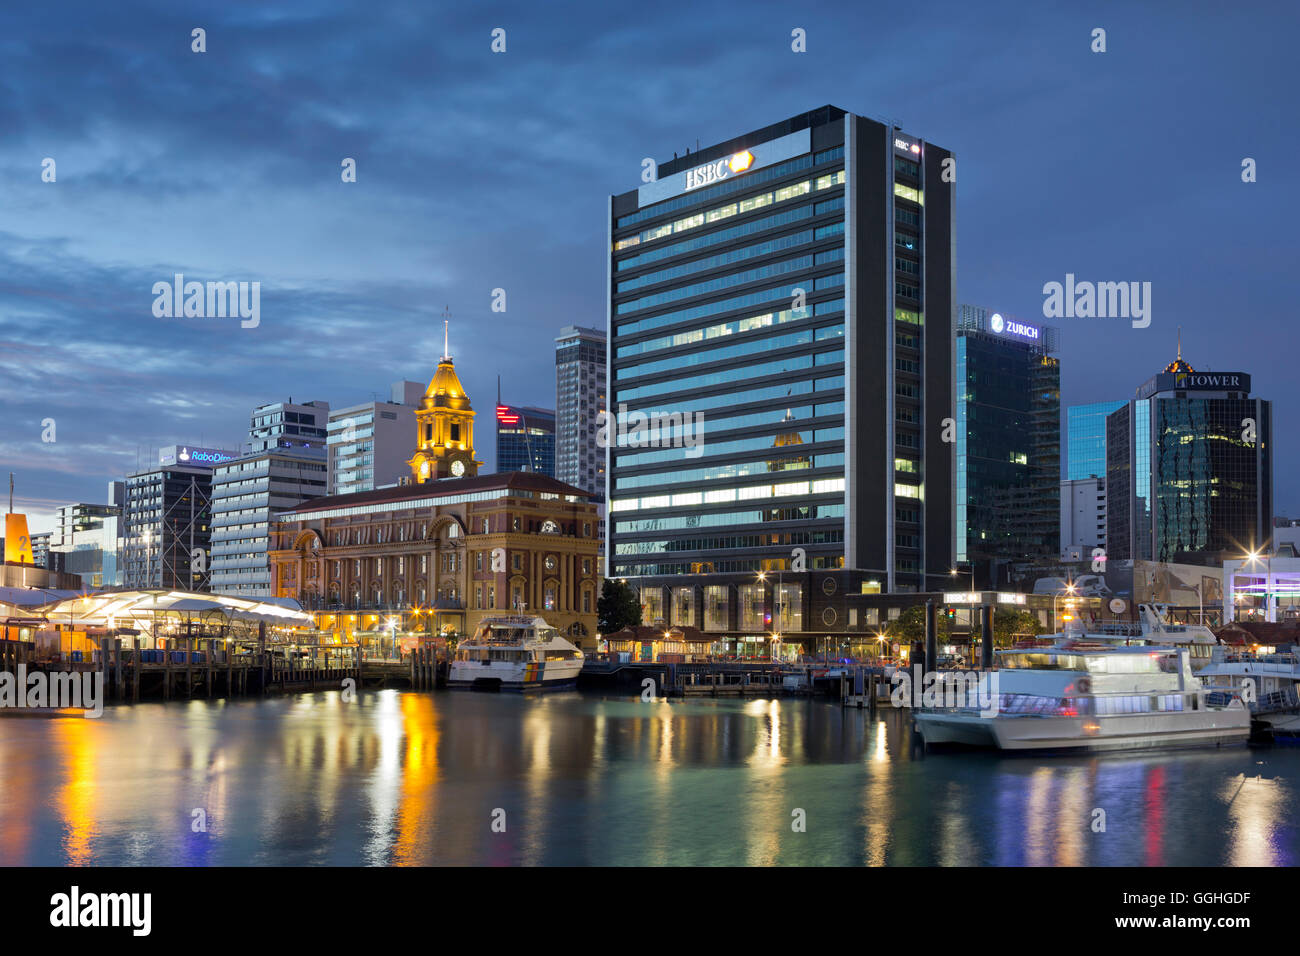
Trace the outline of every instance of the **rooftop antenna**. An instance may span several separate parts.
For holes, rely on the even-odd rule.
[[[445,306],[443,314],[444,322],[444,349],[442,361],[450,361],[449,344],[449,321],[450,315],[449,306]]]
[[[8,513],[12,514],[13,512],[14,478],[14,473],[10,471],[9,480],[9,504]]]
[[[1177,326],[1177,359],[1180,360],[1182,359],[1181,352],[1181,326]]]

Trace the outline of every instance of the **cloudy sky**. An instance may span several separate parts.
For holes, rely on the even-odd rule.
[[[441,312],[450,307],[452,355],[483,419],[502,377],[507,402],[554,405],[553,337],[564,324],[604,325],[606,196],[638,186],[642,158],[720,141],[825,103],[898,124],[957,153],[958,300],[1041,321],[1045,281],[1151,281],[1153,323],[1141,330],[1122,320],[1060,319],[1063,405],[1122,398],[1173,358],[1177,326],[1193,367],[1252,372],[1256,393],[1277,403],[1276,512],[1300,516],[1300,446],[1288,424],[1297,399],[1295,311],[1297,177],[1295,115],[1297,11],[1294,4],[1148,3],[915,3],[569,3],[357,2],[48,2],[4,5],[0,29],[0,465],[17,473],[18,499],[41,531],[57,503],[104,500],[104,486],[172,442],[231,447],[244,439],[251,406],[290,397],[341,406],[385,395],[392,380],[428,381],[441,349]],[[234,319],[155,319],[152,286],[178,272],[190,279],[260,281],[261,324],[246,330]],[[1257,160],[1258,183],[1241,182],[1242,158]],[[356,158],[357,183],[341,183],[342,158]],[[807,53],[791,51],[792,29],[806,30]],[[193,28],[206,30],[206,53],[191,52]],[[492,289],[506,289],[506,313],[492,312]],[[1106,30],[1106,53],[1091,52],[1093,29]],[[505,29],[506,52],[491,52],[493,29]],[[44,158],[56,160],[56,182],[41,181]],[[56,441],[42,442],[42,421],[53,418]],[[490,429],[478,449],[492,466]]]

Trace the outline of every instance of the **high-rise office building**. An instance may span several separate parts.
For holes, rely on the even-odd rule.
[[[212,469],[216,464],[238,458],[238,452],[179,444],[160,451],[159,466],[128,475],[125,481],[126,496],[122,514],[119,564],[123,585],[129,588],[163,588],[206,592],[209,583],[210,503]]]
[[[29,538],[33,556],[33,566],[44,569],[51,570],[51,532],[32,533]],[[58,570],[64,570],[61,566]]]
[[[409,473],[410,437],[416,426],[415,412],[424,398],[425,386],[417,382],[402,381],[391,384],[389,401],[364,403],[332,411],[328,423],[329,469],[329,494],[351,494],[396,484]]]
[[[995,565],[1038,559],[1056,560],[1060,550],[1060,453],[1059,360],[1052,355],[1057,346],[1057,330],[964,304],[959,309],[955,347],[957,470],[956,519],[957,563],[973,566],[976,587],[998,587]]]
[[[267,555],[270,531],[278,513],[328,493],[327,423],[331,413],[328,403],[315,401],[301,404],[273,403],[252,409],[248,453],[215,466],[211,486],[211,591],[258,598],[272,595],[269,563]]]
[[[597,440],[601,414],[607,409],[607,373],[606,336],[603,330],[566,325],[556,339],[556,423],[555,478],[603,497],[605,493],[605,452]]]
[[[1090,558],[1094,549],[1106,546],[1106,492],[1105,477],[1093,477],[1062,481],[1060,487],[1060,543],[1062,560],[1078,561]]]
[[[950,152],[896,128],[828,105],[659,164],[658,179],[610,199],[609,408],[619,423],[609,447],[608,573],[621,577],[780,570],[789,567],[866,569],[895,591],[947,586],[953,557],[954,456],[940,423],[953,415],[953,193]]]
[[[496,409],[496,468],[498,472],[533,472],[554,477],[556,438],[556,413],[550,409],[502,404],[499,397]]]
[[[1092,477],[1104,477],[1106,470],[1106,418],[1113,412],[1126,405],[1126,401],[1109,401],[1070,406],[1067,409],[1066,448],[1067,480],[1080,480]]]
[[[108,483],[108,502],[104,504],[92,503],[76,503],[60,506],[56,510],[57,526],[51,537],[50,550],[64,572],[80,576],[85,586],[93,588],[119,586],[123,583],[118,557],[121,520],[125,490],[124,482],[114,481]]]
[[[1272,402],[1250,397],[1250,375],[1240,372],[1197,372],[1182,358],[1180,346],[1176,360],[1137,389],[1136,397],[1107,417],[1107,560],[1201,561],[1267,547],[1272,525]]]

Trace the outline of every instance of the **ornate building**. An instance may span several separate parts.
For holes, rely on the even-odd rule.
[[[449,478],[473,477],[482,463],[474,458],[473,430],[474,414],[470,400],[457,376],[447,346],[416,414],[418,430],[416,451],[409,462],[414,483],[423,483]]]
[[[317,611],[321,628],[346,633],[376,631],[386,626],[406,633],[467,634],[486,616],[517,611],[539,614],[584,648],[595,648],[599,585],[597,508],[584,491],[541,474],[516,472],[478,476],[472,440],[473,411],[448,356],[444,354],[417,416],[419,430],[410,483],[372,491],[313,499],[279,516],[270,551],[273,594],[298,599],[307,609]]]

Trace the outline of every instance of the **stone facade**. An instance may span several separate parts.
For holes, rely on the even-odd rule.
[[[273,536],[270,558],[274,595],[298,599],[308,610],[374,610],[402,615],[404,627],[415,613],[433,617],[421,625],[439,633],[470,634],[484,616],[521,610],[538,614],[584,648],[595,648],[599,587],[597,510],[581,490],[539,474],[508,473],[434,481],[356,494],[316,499],[282,515]]]

